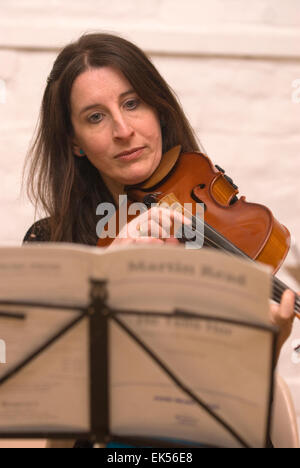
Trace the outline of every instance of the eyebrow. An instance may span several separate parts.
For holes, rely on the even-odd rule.
[[[83,114],[84,113],[89,110],[93,109],[93,108],[101,106],[101,104],[99,103],[94,103],[81,109],[79,115]],[[131,94],[135,93],[134,89],[130,89],[124,92],[119,95],[119,98],[123,98],[130,94]]]

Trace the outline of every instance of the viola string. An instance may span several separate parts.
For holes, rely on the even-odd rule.
[[[287,285],[281,284],[283,285],[277,285],[275,284],[274,288],[277,290],[281,291],[282,293],[287,289],[291,289],[286,286]],[[300,298],[299,294],[295,293],[296,295],[296,300],[295,298],[297,305],[300,305]],[[274,284],[277,280],[277,278],[274,278]]]
[[[274,285],[274,290],[278,292],[282,295],[285,290],[291,288],[289,288],[277,278],[275,277],[272,279],[274,280],[273,287]],[[295,305],[298,307],[300,307],[300,298],[298,294],[296,292],[295,301]]]
[[[279,290],[274,289],[273,294],[274,298],[279,299],[278,303],[279,302],[280,302],[282,295],[283,294],[281,290],[277,291]],[[296,296],[295,303],[295,309],[299,310],[300,306],[299,298],[300,297]]]

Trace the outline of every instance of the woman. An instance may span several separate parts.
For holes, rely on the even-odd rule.
[[[96,209],[100,202],[110,202],[117,206],[120,195],[124,193],[124,186],[136,184],[149,178],[158,166],[165,152],[180,143],[183,151],[197,151],[199,147],[192,130],[180,106],[171,90],[144,53],[133,44],[119,37],[105,34],[88,34],[64,48],[57,58],[47,82],[42,104],[40,123],[35,141],[30,152],[29,192],[35,204],[40,205],[49,216],[32,227],[25,236],[25,241],[36,241],[73,242],[93,245],[97,243],[96,226],[97,222]],[[144,235],[139,237],[116,238],[111,244],[139,242],[163,243],[179,241],[165,238],[163,209],[154,209],[150,224],[144,213],[133,221]],[[280,306],[272,305],[270,309],[270,320],[279,327],[278,352],[291,331],[295,298],[291,291],[285,291]],[[149,235],[153,227],[157,229],[160,238],[154,238]],[[180,216],[173,213],[173,222]]]

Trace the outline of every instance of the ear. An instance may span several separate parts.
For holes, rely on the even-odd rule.
[[[84,157],[86,156],[85,153],[75,141],[73,141],[72,144],[73,153],[78,157]]]

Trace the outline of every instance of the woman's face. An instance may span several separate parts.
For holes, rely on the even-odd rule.
[[[141,182],[150,177],[160,163],[162,152],[162,139],[159,119],[155,109],[144,103],[121,72],[113,67],[106,67],[89,69],[75,79],[71,92],[71,119],[74,133],[73,146],[76,155],[80,157],[80,150],[82,150],[91,163],[99,170],[105,183],[112,192],[121,193],[124,185],[132,185]]]

